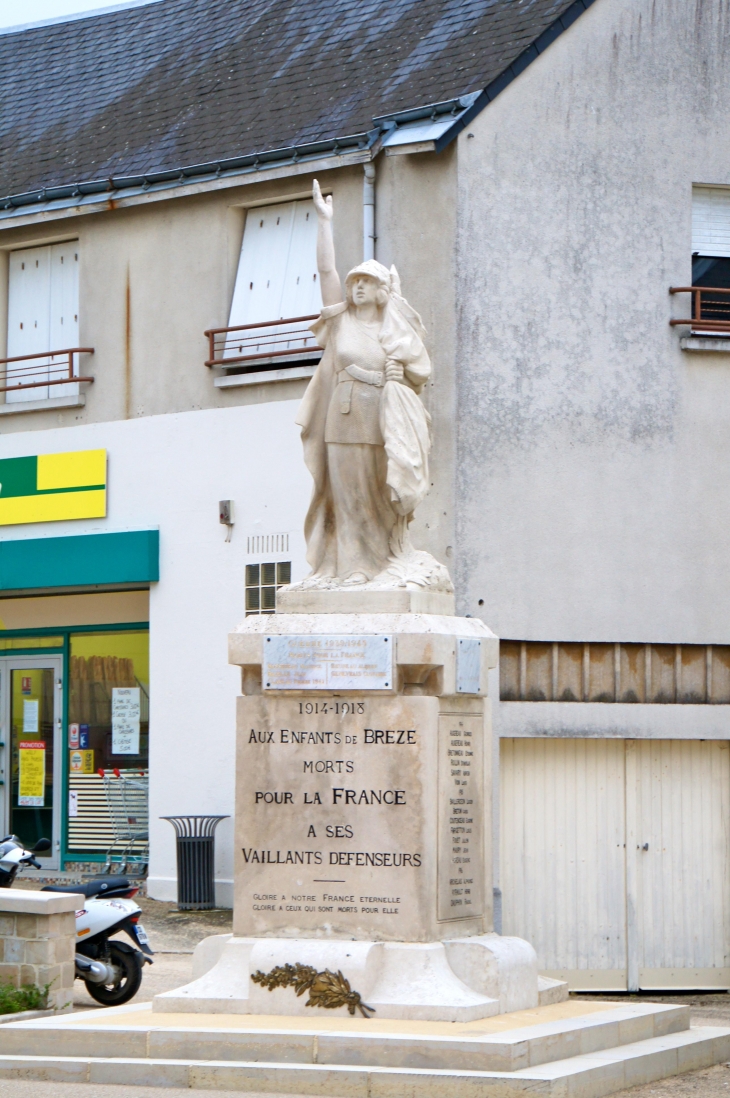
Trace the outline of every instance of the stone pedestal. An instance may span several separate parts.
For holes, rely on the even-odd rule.
[[[316,611],[249,617],[230,638],[230,660],[241,667],[243,695],[238,699],[234,932],[202,950],[206,961],[192,985],[157,997],[153,1009],[278,1014],[312,1014],[290,986],[270,990],[250,977],[289,964],[340,973],[381,1018],[465,1021],[538,1005],[536,957],[529,944],[493,934],[491,867],[491,725],[486,672],[497,663],[497,640],[481,621],[432,613],[338,612],[351,592],[308,591],[305,602]]]
[[[60,1011],[71,1009],[73,997],[75,943],[76,939],[75,910],[83,905],[84,897],[79,895],[4,889],[0,891],[0,947],[2,959],[0,966],[0,980],[17,988],[26,985],[35,985],[42,988],[49,984],[48,1006]]]

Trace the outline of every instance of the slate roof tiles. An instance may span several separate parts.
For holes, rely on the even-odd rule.
[[[17,194],[41,187],[163,170],[369,131],[373,118],[480,90],[502,73],[534,40],[571,7],[572,0],[157,0],[147,5],[0,36],[0,194]]]

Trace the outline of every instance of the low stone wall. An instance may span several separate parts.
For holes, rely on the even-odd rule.
[[[35,892],[20,890],[0,889],[0,982],[9,983],[16,987],[28,984],[43,986],[50,984],[48,1006],[57,1009],[69,1007],[73,998],[75,938],[75,911],[83,907],[84,899],[82,895]]]

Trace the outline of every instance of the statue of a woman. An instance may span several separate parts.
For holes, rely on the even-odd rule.
[[[325,352],[306,392],[297,419],[302,428],[305,461],[314,479],[313,495],[305,524],[308,560],[313,570],[305,585],[331,587],[367,584],[374,588],[415,585],[453,591],[447,571],[429,554],[412,549],[407,526],[428,489],[429,417],[418,395],[432,372],[421,318],[401,296],[398,274],[374,260],[366,260],[346,275],[344,296],[336,268],[332,232],[333,198],[324,199],[316,179],[312,191],[318,218],[317,260],[323,304],[321,316],[310,327]]]

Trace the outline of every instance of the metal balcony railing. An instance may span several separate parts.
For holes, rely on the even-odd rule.
[[[74,371],[75,356],[82,354],[94,354],[94,348],[78,347],[29,355],[17,356],[0,359],[0,392],[23,390],[77,382],[90,383],[94,381],[94,377],[82,376]],[[27,365],[15,366],[21,362]],[[40,374],[47,374],[42,379]]]
[[[211,329],[204,333],[209,343],[209,355],[205,366],[228,368],[239,366],[249,367],[258,364],[277,364],[286,365],[288,360],[299,358],[315,359],[320,357],[323,349],[317,344],[313,334],[307,325],[318,317],[314,315],[231,327]]]
[[[669,294],[686,293],[692,294],[691,318],[675,319],[669,320],[672,326],[689,325],[694,332],[730,334],[730,288],[725,288],[692,286],[690,287],[670,287]]]

